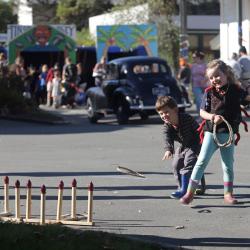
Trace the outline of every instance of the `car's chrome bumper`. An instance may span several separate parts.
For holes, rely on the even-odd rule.
[[[130,108],[132,110],[155,110],[155,106],[151,105],[148,106],[144,105],[131,105]],[[184,103],[182,104],[178,104],[178,108],[188,108],[192,106],[192,104],[190,103]]]

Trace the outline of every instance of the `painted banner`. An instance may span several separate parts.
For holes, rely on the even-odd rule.
[[[76,59],[76,52],[75,54],[76,45],[74,40],[66,35],[60,31],[48,25],[38,25],[34,26],[25,32],[18,36],[9,43],[9,62],[10,64],[14,63],[16,57],[18,57],[22,51],[47,51],[45,52],[52,51],[64,51],[64,57],[69,56],[74,63]]]
[[[9,42],[18,36],[19,36],[35,26],[27,25],[26,25],[11,24],[7,25],[7,41]],[[49,26],[51,26],[56,29],[75,40],[76,38],[76,26],[74,25],[67,25],[57,24],[53,24]]]
[[[100,61],[101,57],[103,56],[107,57],[108,51],[109,53],[110,48],[114,48],[118,51],[130,51],[140,46],[144,46],[148,56],[158,56],[157,35],[157,27],[153,24],[142,24],[140,25],[121,25],[101,26],[97,26],[97,61]]]

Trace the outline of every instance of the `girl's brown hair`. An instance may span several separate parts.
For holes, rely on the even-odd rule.
[[[228,83],[231,84],[236,84],[236,80],[233,72],[231,67],[221,60],[217,59],[213,60],[207,64],[207,72],[210,69],[218,69],[222,71],[227,77]]]

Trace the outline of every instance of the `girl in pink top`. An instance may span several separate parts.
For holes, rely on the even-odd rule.
[[[197,51],[195,53],[194,51],[193,58],[194,62],[192,65],[191,69],[192,85],[192,90],[194,95],[197,112],[199,113],[201,102],[205,88],[207,87],[206,70],[206,65],[204,61],[204,53]]]

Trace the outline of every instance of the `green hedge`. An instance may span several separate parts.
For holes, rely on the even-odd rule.
[[[0,114],[4,115],[26,113],[36,108],[32,100],[24,98],[23,95],[23,82],[21,78],[17,76],[13,75],[8,75],[10,76],[0,76]]]

